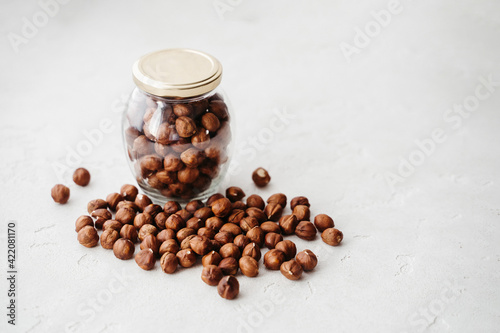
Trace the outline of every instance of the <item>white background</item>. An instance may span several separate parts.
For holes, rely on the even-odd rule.
[[[213,1],[69,1],[44,23],[39,2],[3,0],[0,5],[0,132],[1,272],[1,331],[32,332],[93,332],[160,331],[253,332],[275,331],[402,332],[496,332],[500,326],[500,173],[499,129],[500,85],[486,90],[479,79],[500,81],[500,2],[492,0],[467,0],[416,1],[404,0],[381,28],[372,13],[387,10],[390,1],[224,1],[226,12],[217,12]],[[166,276],[157,265],[153,272],[142,271],[133,261],[118,261],[108,249],[84,247],[77,243],[74,222],[91,199],[102,198],[134,179],[127,166],[121,143],[119,113],[122,96],[132,91],[131,65],[144,53],[168,47],[190,47],[211,53],[224,64],[223,87],[234,105],[237,145],[247,145],[239,149],[234,160],[242,167],[227,183],[241,186],[248,194],[258,193],[265,197],[276,192],[309,197],[312,212],[332,214],[337,227],[345,233],[342,246],[331,248],[318,239],[311,243],[292,237],[300,250],[310,248],[319,255],[319,267],[300,281],[288,281],[279,273],[261,268],[259,278],[239,277],[241,293],[236,301],[226,301],[200,279],[200,265]],[[6,225],[9,220],[17,221],[18,244],[17,329],[6,325]],[[80,163],[67,162],[104,120],[115,124],[92,147]],[[71,200],[63,207],[52,202],[49,189],[60,181],[71,187]],[[255,188],[249,176],[257,166],[265,166],[272,175],[271,185],[263,191]],[[87,188],[77,188],[69,176],[76,166],[88,167],[93,180]],[[268,132],[277,110],[293,114],[281,131]],[[38,29],[23,37],[24,22],[38,20]],[[480,101],[462,115],[453,112],[453,106]],[[346,57],[340,47],[357,47],[356,53]],[[428,143],[435,129],[441,133],[439,142]],[[68,171],[58,175],[53,165],[65,165]],[[416,142],[427,142],[426,155]],[[371,37],[359,36],[368,27]],[[475,97],[476,88],[483,95],[482,101]]]

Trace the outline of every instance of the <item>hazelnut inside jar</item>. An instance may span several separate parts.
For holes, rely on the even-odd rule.
[[[205,200],[214,193],[217,186],[226,173],[231,155],[231,142],[232,132],[230,108],[219,86],[222,76],[222,66],[217,59],[205,53],[189,49],[167,49],[144,55],[133,65],[133,77],[136,87],[131,95],[123,119],[123,139],[129,165],[139,185],[148,196],[161,203],[171,200],[186,202],[197,200]]]

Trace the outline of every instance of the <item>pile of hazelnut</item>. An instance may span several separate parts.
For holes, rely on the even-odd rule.
[[[135,244],[140,241],[140,250],[135,256],[135,260],[139,267],[145,270],[153,269],[158,258],[162,270],[168,274],[174,273],[180,266],[185,268],[194,266],[200,256],[203,267],[201,278],[207,285],[216,286],[221,298],[234,299],[239,294],[239,283],[235,276],[240,271],[244,276],[253,277],[258,275],[263,246],[269,249],[264,255],[263,262],[267,270],[279,270],[289,280],[298,280],[304,271],[312,271],[318,263],[314,253],[307,249],[298,253],[295,244],[283,236],[295,234],[301,239],[314,240],[318,230],[324,242],[333,246],[339,245],[343,237],[342,232],[334,228],[334,220],[324,213],[315,216],[314,223],[310,222],[310,205],[308,199],[302,196],[293,198],[290,203],[291,214],[283,214],[287,204],[287,196],[281,193],[273,194],[265,201],[257,194],[250,195],[244,203],[245,194],[240,187],[229,187],[224,195],[218,193],[211,196],[206,203],[197,200],[187,203],[185,207],[174,201],[169,201],[162,207],[153,203],[148,196],[139,193],[134,185],[123,185],[119,193],[110,193],[106,199],[96,199],[89,202],[87,208],[89,215],[80,216],[76,221],[77,240],[86,247],[95,247],[99,242],[104,249],[111,249],[117,258],[124,260],[134,258]],[[254,183],[263,187],[269,180],[268,172],[257,170],[253,175]],[[102,229],[101,237],[97,232]]]
[[[145,95],[145,102],[131,105],[132,111],[128,113],[129,126],[125,131],[125,136],[129,158],[133,165],[138,183],[142,186],[151,187],[153,191],[167,197],[191,198],[208,189],[213,180],[219,176],[222,167],[228,160],[226,149],[229,144],[231,137],[228,109],[221,95],[216,94],[202,99],[188,102],[161,99],[155,96]]]

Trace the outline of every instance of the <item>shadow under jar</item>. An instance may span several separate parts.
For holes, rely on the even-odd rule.
[[[123,136],[128,162],[139,185],[147,195],[162,203],[173,199],[178,201],[185,202],[197,199],[204,200],[214,193],[216,188],[226,173],[231,155],[231,119],[229,107],[219,86],[222,75],[222,67],[218,60],[205,53],[188,49],[167,49],[148,54],[140,58],[133,66],[133,76],[136,87],[131,95],[123,119]]]

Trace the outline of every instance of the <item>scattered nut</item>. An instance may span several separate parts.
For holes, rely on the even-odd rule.
[[[222,271],[218,266],[214,265],[205,265],[202,271],[201,278],[204,282],[211,286],[216,286],[223,277],[223,275]]]
[[[246,201],[247,207],[253,207],[258,208],[262,210],[265,208],[265,203],[263,199],[259,195],[253,194],[248,197]]]
[[[84,168],[79,168],[75,170],[73,174],[73,180],[77,185],[82,186],[86,186],[89,184],[91,176],[88,170]]]
[[[328,228],[323,231],[321,236],[323,241],[327,244],[333,246],[338,246],[341,242],[343,238],[343,234],[340,230],[333,228]]]
[[[227,216],[230,212],[232,208],[232,206],[230,200],[226,198],[222,198],[215,201],[212,205],[212,211],[216,217],[223,217]]]
[[[264,256],[264,264],[267,269],[274,270],[279,270],[281,265],[285,260],[285,253],[277,249],[270,249]]]
[[[89,248],[94,247],[98,244],[99,240],[99,237],[96,229],[92,226],[84,226],[78,231],[78,235],[77,238],[80,244],[84,246]]]
[[[283,239],[282,235],[279,234],[274,232],[270,232],[265,235],[265,245],[270,249],[274,249],[277,243],[281,242]]]
[[[113,252],[115,256],[119,259],[123,260],[127,260],[132,258],[135,250],[134,244],[128,239],[122,238],[120,238],[114,243],[113,248]]]
[[[179,260],[175,254],[168,252],[163,254],[160,260],[160,264],[163,271],[168,274],[171,274],[175,272],[179,264]]]
[[[302,267],[304,271],[309,271],[313,270],[316,266],[318,262],[318,260],[315,254],[311,251],[307,249],[303,251],[302,251],[297,254],[295,259]]]
[[[258,262],[253,257],[249,256],[243,256],[239,261],[239,266],[241,271],[243,275],[250,277],[254,277],[258,275],[259,271]]]
[[[101,246],[106,249],[112,249],[114,244],[119,238],[119,234],[117,230],[110,228],[109,228],[102,233],[100,239]]]
[[[239,292],[239,284],[237,279],[233,276],[226,276],[222,278],[218,284],[217,288],[219,295],[223,298],[230,300],[236,298]]]
[[[82,215],[76,220],[75,225],[75,231],[78,232],[84,227],[86,226],[90,226],[94,227],[94,223],[92,218],[91,217],[86,215]]]
[[[285,255],[285,260],[289,260],[294,258],[297,252],[295,243],[289,240],[284,240],[276,244],[275,249],[282,251]]]
[[[124,200],[124,198],[121,194],[117,193],[111,193],[106,197],[106,201],[108,205],[108,206],[112,211],[116,211],[116,206],[117,208],[118,203]]]
[[[270,181],[270,176],[268,172],[264,168],[260,167],[259,166],[252,174],[252,179],[255,184],[259,187],[263,187],[267,185]]]
[[[310,208],[304,205],[296,205],[293,210],[292,214],[295,215],[298,221],[309,221],[310,215]]]
[[[314,225],[309,221],[301,221],[297,226],[295,230],[295,233],[299,238],[307,240],[314,240],[316,236],[316,229]]]
[[[56,203],[63,204],[64,204],[69,200],[70,194],[70,189],[67,187],[61,184],[56,184],[51,190],[51,195],[53,199]],[[88,212],[91,213],[91,212],[92,211]]]
[[[280,266],[280,270],[281,272],[287,279],[292,280],[297,280],[301,277],[303,270],[302,266],[293,259],[290,260],[285,262]]]
[[[222,271],[224,275],[235,275],[239,268],[238,260],[233,257],[228,257],[221,260],[218,266]]]
[[[202,260],[202,264],[203,266],[212,265],[219,265],[222,259],[218,252],[214,251],[210,251],[210,252],[203,256]]]
[[[124,197],[124,199],[129,201],[133,201],[135,200],[137,195],[138,195],[138,191],[137,187],[134,186],[129,184],[126,184],[122,186],[120,190],[120,194]]]
[[[329,216],[325,214],[319,214],[315,217],[314,222],[314,223],[317,229],[321,232],[329,228],[333,228],[334,227],[334,223],[333,219]]]
[[[299,197],[295,197],[291,200],[290,205],[292,210],[298,205],[303,205],[309,207],[311,207],[310,206],[309,202],[307,198],[303,196],[297,196]]]
[[[229,243],[225,244],[220,248],[219,253],[223,259],[224,258],[232,257],[238,260],[241,256],[241,252],[238,246],[237,246],[233,243]]]
[[[261,252],[260,248],[257,244],[252,242],[246,246],[242,252],[242,256],[250,256],[256,260],[259,261],[261,257]]]
[[[232,202],[240,201],[245,195],[244,191],[241,188],[233,186],[226,189],[226,197]]]
[[[190,249],[184,249],[179,251],[176,255],[179,260],[179,265],[185,268],[186,268],[190,267],[194,265],[196,261],[196,256],[194,252]]]
[[[132,243],[136,243],[138,238],[138,234],[137,231],[132,225],[126,224],[127,225],[123,225],[120,231],[120,236],[121,238],[130,240]]]
[[[279,225],[284,235],[290,235],[294,233],[297,225],[299,224],[295,215],[285,215],[281,217],[279,221]]]
[[[150,248],[146,248],[141,250],[135,255],[135,260],[139,267],[145,270],[150,270],[154,268],[156,260],[155,255],[152,249]]]

